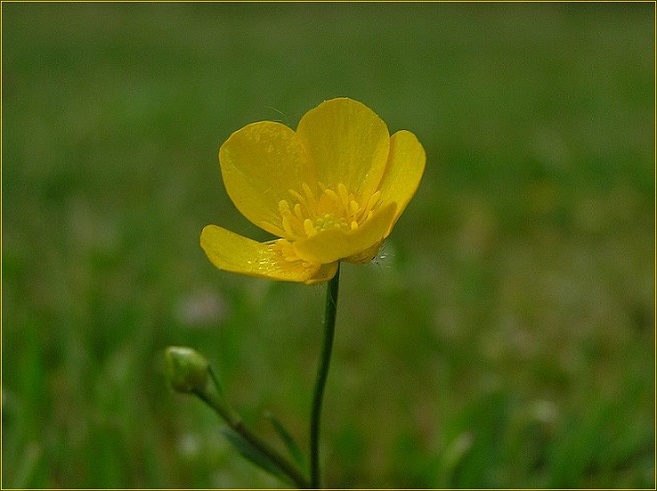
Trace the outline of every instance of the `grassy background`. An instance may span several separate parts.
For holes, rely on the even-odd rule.
[[[220,435],[214,415],[198,401],[171,393],[162,375],[162,350],[171,344],[195,346],[211,360],[235,406],[258,432],[275,440],[261,413],[272,410],[306,447],[310,397],[320,342],[324,288],[271,282],[221,273],[211,266],[197,244],[201,227],[213,222],[260,240],[267,237],[236,212],[222,186],[215,153],[231,132],[252,121],[276,118],[294,127],[303,113],[325,99],[346,95],[370,105],[394,131],[405,127],[417,134],[429,157],[420,189],[373,266],[344,267],[335,351],[325,401],[322,442],[327,485],[340,487],[654,487],[654,4],[441,4],[206,4],[3,3],[2,320],[2,487],[276,487],[282,484],[242,461]]]

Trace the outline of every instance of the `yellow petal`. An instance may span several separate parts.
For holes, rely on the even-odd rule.
[[[371,218],[354,230],[345,231],[341,229],[330,229],[322,231],[311,237],[293,243],[294,250],[299,257],[308,262],[325,264],[352,257],[359,257],[361,253],[372,248],[376,244],[382,241],[390,227],[395,215],[396,203],[390,203],[373,214]]]
[[[390,152],[386,169],[381,181],[380,189],[381,193],[381,207],[391,203],[397,203],[397,209],[391,228],[415,193],[418,187],[425,168],[426,157],[424,149],[414,134],[405,130],[394,133],[390,139]]]
[[[315,284],[328,281],[334,277],[337,271],[338,266],[338,262],[322,265],[319,269],[314,275],[314,276],[305,281],[306,284]]]
[[[231,272],[277,280],[298,282],[315,281],[318,274],[326,276],[330,271],[323,270],[320,264],[310,265],[302,261],[287,261],[274,241],[263,243],[255,241],[214,225],[208,225],[202,230],[200,242],[202,247],[210,261],[219,269]]]
[[[369,263],[377,254],[383,242],[383,239],[382,239],[367,249],[361,252],[354,255],[348,257],[343,260],[351,263],[364,264]]]
[[[280,123],[265,121],[250,124],[232,134],[220,148],[219,159],[224,183],[227,193],[240,212],[254,224],[273,234],[282,237],[286,236],[279,207],[280,200],[291,200],[290,190],[301,191],[303,182],[313,182],[314,176],[305,150],[293,130]]]
[[[327,101],[306,113],[299,122],[297,134],[307,150],[315,170],[317,180],[328,188],[337,189],[338,184],[344,184],[347,190],[359,198],[370,195],[376,190],[385,169],[389,148],[389,132],[384,122],[371,110],[361,103],[347,98],[340,98]]]

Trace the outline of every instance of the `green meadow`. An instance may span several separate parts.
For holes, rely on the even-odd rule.
[[[271,237],[241,216],[225,193],[217,160],[218,149],[232,132],[253,121],[278,120],[294,128],[303,114],[324,100],[345,95],[368,105],[394,130],[415,132],[427,152],[427,167],[419,189],[373,264],[343,266],[334,351],[323,411],[321,443],[325,486],[344,488],[650,488],[655,486],[655,4],[643,3],[2,3],[2,488],[274,488],[287,486],[243,459],[220,432],[221,421],[199,400],[172,392],[165,380],[163,350],[170,345],[191,346],[208,357],[234,407],[253,430],[279,449],[284,448],[264,414],[272,412],[306,450],[312,391],[321,342],[325,287],[268,281],[224,273],[212,267],[198,244],[201,228],[212,222],[260,241]]]

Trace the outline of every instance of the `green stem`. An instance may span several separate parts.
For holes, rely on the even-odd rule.
[[[226,406],[219,395],[216,391],[206,391],[202,392],[196,391],[196,395],[216,411],[219,416],[227,423],[229,427],[239,434],[254,447],[269,458],[299,489],[307,489],[310,487],[307,479],[291,462],[280,454],[273,448],[251,431],[242,421],[238,414]]]
[[[320,420],[323,396],[329,368],[334,336],[337,308],[339,285],[340,266],[338,262],[338,268],[335,275],[330,281],[327,289],[326,306],[323,330],[324,334],[320,363],[318,369],[312,404],[310,435],[310,487],[314,489],[320,488],[319,438],[320,426]]]

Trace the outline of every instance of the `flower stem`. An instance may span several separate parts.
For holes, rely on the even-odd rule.
[[[310,480],[311,488],[316,489],[320,488],[319,437],[321,411],[324,391],[328,374],[333,343],[338,301],[340,266],[338,262],[338,268],[335,275],[330,281],[328,285],[327,291],[325,315],[323,328],[324,334],[320,363],[318,369],[313,397],[311,418],[310,435]]]
[[[307,480],[294,464],[277,452],[277,451],[256,435],[244,424],[239,416],[231,409],[226,407],[216,391],[195,391],[196,395],[216,411],[218,415],[222,417],[228,425],[233,430],[237,433],[275,465],[300,489],[306,489],[310,486]]]

